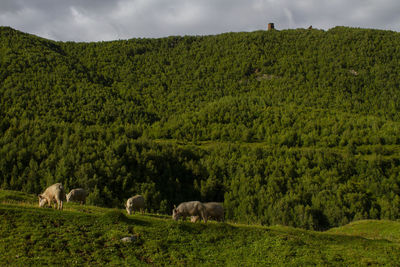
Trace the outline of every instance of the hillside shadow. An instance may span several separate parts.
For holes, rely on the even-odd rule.
[[[160,219],[171,219],[171,216],[164,215],[158,214],[144,214],[148,217]]]
[[[127,217],[127,219],[125,221],[127,224],[143,226],[149,226],[152,224],[146,221],[142,220],[141,220],[137,218],[129,217]]]

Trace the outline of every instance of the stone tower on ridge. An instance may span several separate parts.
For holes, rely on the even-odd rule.
[[[272,30],[275,29],[274,24],[275,23],[268,23],[268,30]]]

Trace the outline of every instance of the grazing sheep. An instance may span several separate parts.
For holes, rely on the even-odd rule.
[[[87,194],[85,190],[81,188],[76,188],[71,190],[66,197],[67,201],[67,202],[74,201],[82,203],[80,204],[85,204],[86,200],[86,198]]]
[[[214,202],[207,202],[209,203],[204,203],[204,207],[205,206],[208,218],[211,218],[215,220],[223,222],[224,220],[224,209],[222,205],[222,203]]]
[[[213,219],[217,221],[224,221],[224,209],[221,203],[215,202],[210,202],[206,203],[203,203],[206,209],[208,219]],[[197,222],[200,218],[199,216],[191,216],[191,222]]]
[[[183,221],[184,220],[185,220],[187,216],[198,216],[202,218],[205,223],[207,222],[207,215],[206,210],[204,206],[201,202],[197,201],[192,201],[188,202],[184,202],[178,205],[178,207],[174,206],[172,217],[173,219],[177,221],[181,216]]]
[[[145,205],[144,197],[141,195],[137,195],[128,199],[125,206],[128,214],[131,215],[132,211],[134,215],[135,210],[140,210],[142,214],[144,213],[144,209]]]
[[[61,210],[63,209],[63,201],[65,198],[65,191],[61,183],[57,183],[48,187],[44,192],[44,193],[38,195],[39,201],[39,207],[44,207],[46,204],[51,207],[51,203],[54,202],[54,208]]]

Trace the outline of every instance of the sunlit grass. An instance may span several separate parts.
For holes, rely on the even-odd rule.
[[[394,242],[400,242],[400,221],[378,220],[359,220],[361,221],[356,221],[344,226],[336,228],[333,228],[326,232],[337,234],[340,234],[352,236],[358,236],[370,239],[379,240],[386,240]]]
[[[399,263],[400,255],[400,223],[389,221],[360,221],[324,232],[318,232],[277,225],[268,227],[264,226],[214,222],[206,223],[175,222],[169,215],[151,214],[140,214],[128,215],[124,209],[112,209],[74,203],[66,203],[63,211],[47,208],[39,208],[33,197],[28,195],[19,202],[5,200],[4,196],[11,196],[13,192],[0,190],[0,261],[5,265],[15,266],[28,265],[101,265],[122,266],[159,265],[176,266],[257,266],[280,265],[299,266],[320,265],[324,266],[375,265],[386,265],[393,266]],[[124,237],[134,237],[132,242],[125,243],[120,240]]]

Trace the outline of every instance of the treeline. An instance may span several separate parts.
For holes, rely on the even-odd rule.
[[[88,203],[98,205],[121,207],[127,198],[138,193],[145,195],[148,210],[153,212],[170,213],[172,205],[191,199],[223,201],[226,208],[226,219],[249,223],[282,224],[315,229],[324,229],[337,225],[343,225],[355,219],[397,219],[400,215],[400,161],[398,155],[398,147],[372,146],[358,146],[354,151],[349,148],[291,148],[258,144],[223,144],[212,143],[200,146],[150,141],[143,138],[135,139],[136,130],[127,124],[124,128],[113,124],[109,129],[96,126],[84,126],[20,121],[21,125],[11,125],[2,139],[0,166],[2,173],[1,189],[17,189],[29,192],[40,192],[50,184],[61,181],[68,190],[77,187],[88,188],[90,192]]]
[[[249,223],[282,224],[322,230],[362,218],[380,218],[397,219],[400,215],[399,191],[400,99],[399,80],[400,36],[395,32],[338,27],[328,31],[310,30],[261,31],[249,33],[230,33],[213,36],[175,36],[157,39],[137,39],[91,43],[57,42],[22,33],[7,27],[0,27],[0,188],[39,193],[50,184],[60,181],[68,188],[83,187],[90,191],[89,202],[96,205],[121,206],[124,200],[136,193],[144,194],[150,212],[170,213],[173,205],[185,200],[223,201],[228,219]]]

